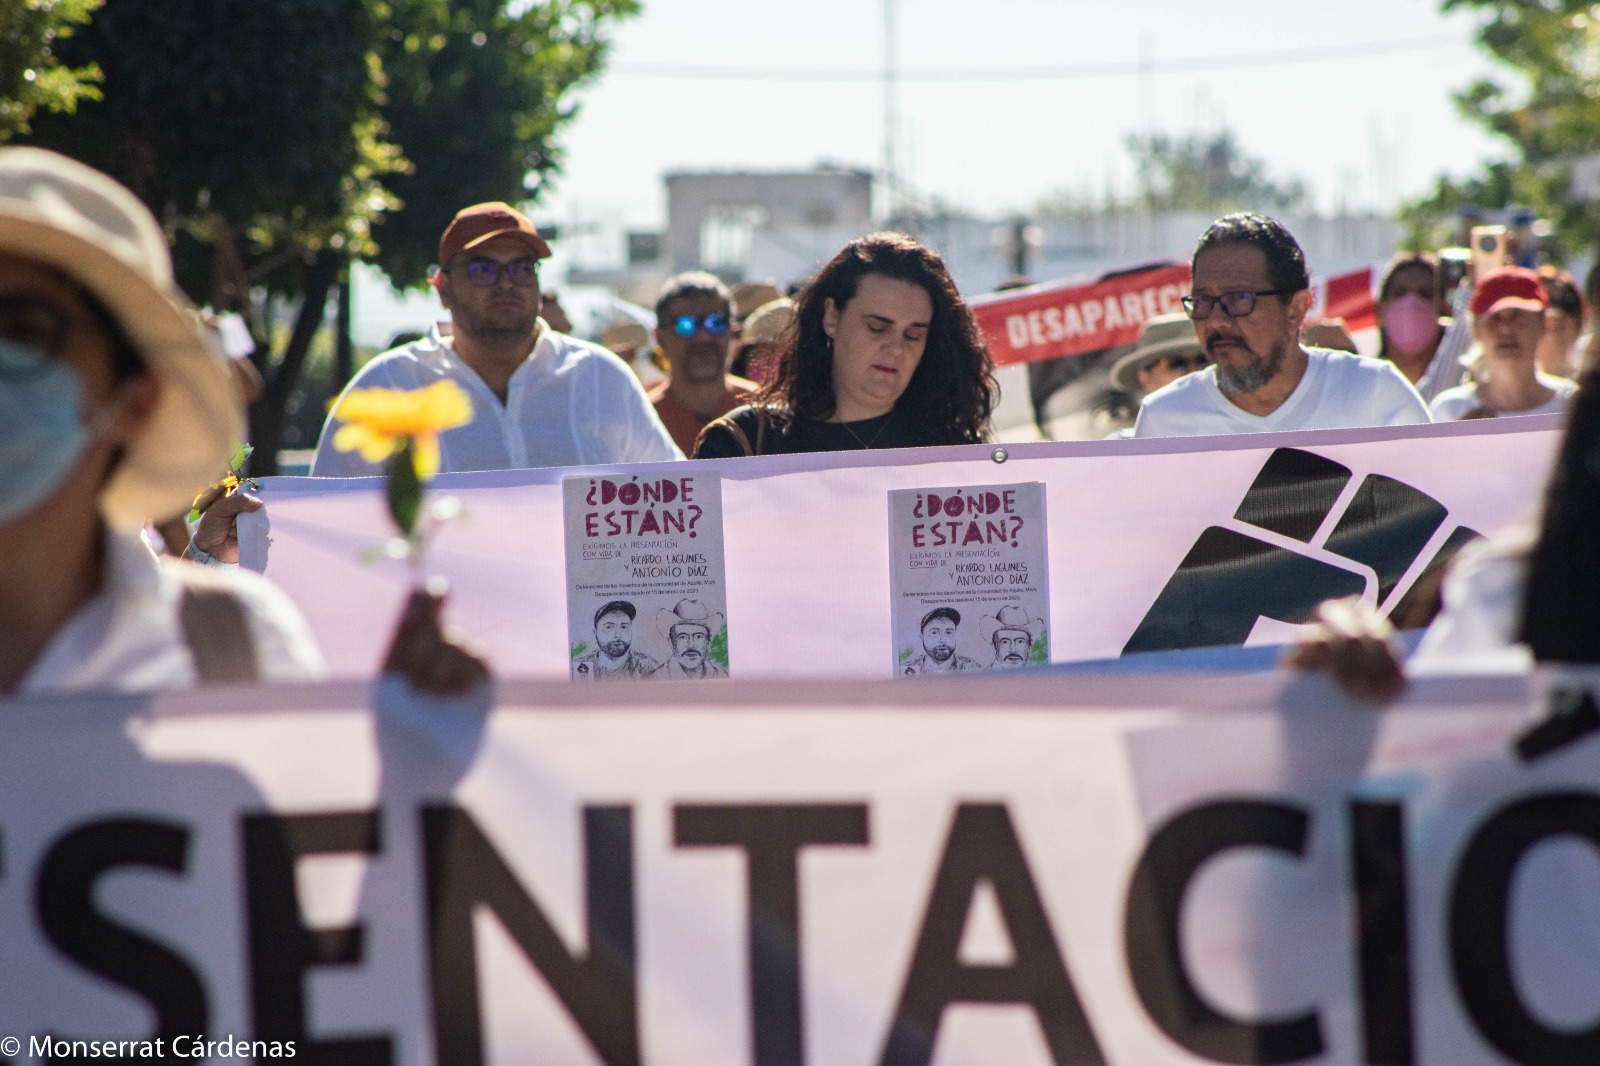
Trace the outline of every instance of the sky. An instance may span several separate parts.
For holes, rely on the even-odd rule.
[[[1477,14],[1440,12],[1438,0],[1228,0],[1207,6],[1166,0],[891,0],[895,13],[896,171],[921,205],[939,203],[983,217],[1007,217],[1063,192],[1090,201],[1133,190],[1133,168],[1122,146],[1129,133],[1208,134],[1228,127],[1245,153],[1264,160],[1272,177],[1304,180],[1318,209],[1391,212],[1401,201],[1429,193],[1440,173],[1464,174],[1506,150],[1458,113],[1450,94],[1497,69],[1473,43]],[[567,236],[547,276],[557,284],[573,259],[601,266],[621,261],[623,230],[660,228],[665,220],[664,174],[672,171],[808,169],[823,161],[878,171],[884,163],[885,0],[643,0],[642,14],[616,28],[606,71],[570,97],[579,114],[559,135],[565,170],[541,195],[532,214],[540,224],[558,223]],[[358,303],[358,330],[370,344],[414,319],[427,300],[395,302],[369,280]]]
[[[897,170],[920,197],[986,216],[1010,215],[1061,189],[1100,198],[1110,186],[1131,192],[1132,169],[1121,143],[1130,132],[1205,133],[1232,127],[1245,151],[1266,160],[1273,175],[1305,179],[1318,207],[1390,210],[1401,200],[1427,192],[1440,172],[1464,173],[1503,149],[1457,114],[1451,94],[1494,67],[1472,43],[1477,15],[1440,12],[1437,0],[1346,0],[1339,4],[1246,0],[1203,6],[1169,0],[892,0],[896,16]],[[807,168],[822,161],[879,169],[884,159],[884,0],[807,0],[803,5],[756,0],[645,0],[642,14],[616,30],[607,72],[574,97],[582,110],[564,132],[565,172],[539,206],[542,214],[570,225],[601,220],[652,227],[664,221],[663,173],[674,170]],[[1065,68],[1078,76],[1042,76]]]

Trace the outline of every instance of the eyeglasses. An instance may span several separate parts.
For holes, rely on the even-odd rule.
[[[1196,371],[1202,370],[1209,365],[1209,359],[1203,353],[1194,353],[1189,355],[1178,355],[1170,354],[1163,357],[1163,361],[1167,370],[1176,373],[1185,374]]]
[[[687,315],[677,315],[673,321],[673,331],[681,337],[692,337],[702,325],[707,333],[718,336],[728,333],[730,326],[730,319],[727,314],[713,313],[701,316]]]
[[[1186,313],[1191,319],[1200,320],[1208,318],[1214,308],[1220,305],[1225,315],[1230,318],[1246,317],[1254,311],[1257,297],[1290,295],[1296,289],[1230,292],[1217,296],[1185,296],[1180,299]]]
[[[31,296],[15,296],[0,299],[0,339],[44,356],[59,356],[66,347],[67,340],[76,324],[70,316],[52,303]],[[8,350],[0,350],[0,376],[10,380],[22,380],[42,373],[44,368],[39,360],[16,355]]]
[[[502,272],[517,287],[532,287],[537,285],[537,260],[525,257],[502,263],[490,258],[472,258],[464,263],[453,263],[441,268],[445,271],[465,269],[468,281],[475,287],[488,288],[496,284]]]

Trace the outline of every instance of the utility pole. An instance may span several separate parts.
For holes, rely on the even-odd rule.
[[[883,162],[882,160],[885,212],[889,220],[897,215],[899,209],[897,184],[899,180],[896,155],[896,128],[898,123],[896,54],[897,50],[897,0],[883,0],[884,46],[883,67]]]

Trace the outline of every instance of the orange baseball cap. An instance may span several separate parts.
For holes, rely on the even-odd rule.
[[[504,202],[487,202],[468,207],[458,212],[441,237],[438,263],[441,267],[447,265],[457,256],[499,236],[515,237],[526,245],[537,259],[549,257],[552,249],[540,235],[536,226],[523,214]]]

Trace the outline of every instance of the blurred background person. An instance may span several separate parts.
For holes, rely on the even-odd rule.
[[[1380,336],[1379,357],[1392,363],[1414,385],[1420,382],[1429,369],[1444,333],[1444,324],[1438,315],[1438,261],[1428,253],[1410,253],[1394,257],[1387,266],[1381,280],[1376,310]]]
[[[728,372],[732,346],[739,333],[732,317],[733,304],[728,288],[715,275],[695,270],[667,279],[656,301],[656,343],[666,363],[668,376],[646,393],[662,422],[685,455],[691,454],[699,434],[708,422],[740,406],[756,388],[755,383]]]
[[[1538,274],[1548,296],[1548,306],[1545,313],[1545,332],[1538,345],[1537,362],[1540,370],[1554,377],[1577,378],[1580,353],[1578,342],[1587,320],[1587,308],[1573,276],[1568,272],[1549,265],[1539,267]]]
[[[760,385],[772,376],[775,358],[781,335],[795,320],[795,304],[792,299],[780,296],[753,311],[742,325],[736,353],[730,368],[731,373]]]
[[[569,317],[562,306],[558,292],[541,292],[540,316],[556,332],[570,335],[573,331],[573,327]]]
[[[1577,387],[1571,379],[1549,375],[1538,369],[1537,352],[1546,328],[1545,313],[1549,303],[1546,290],[1537,273],[1523,267],[1508,267],[1493,271],[1479,279],[1471,301],[1472,327],[1478,350],[1471,367],[1472,380],[1439,394],[1429,408],[1435,422],[1487,417],[1554,413],[1567,410]]]
[[[1152,393],[1186,375],[1205,368],[1209,362],[1188,316],[1180,312],[1153,317],[1142,326],[1134,349],[1116,361],[1110,371],[1111,380],[1116,387],[1135,397]],[[1132,437],[1130,426],[1111,435],[1117,438]]]
[[[1301,331],[1301,345],[1308,347],[1314,347],[1346,352],[1352,354],[1360,354],[1359,349],[1348,330],[1346,321],[1342,318],[1336,317],[1305,325]]]
[[[1590,315],[1588,322],[1588,328],[1585,336],[1581,337],[1578,344],[1578,376],[1588,373],[1600,367],[1600,328],[1596,328],[1596,320],[1600,315]],[[1600,307],[1600,256],[1591,268],[1585,280],[1584,294],[1587,307],[1591,309]]]
[[[762,385],[751,404],[707,425],[694,455],[699,458],[977,443],[985,440],[994,397],[993,369],[986,342],[939,255],[904,234],[878,233],[850,241],[798,296],[796,326],[786,333],[773,379]]]
[[[770,280],[743,282],[736,285],[731,289],[731,301],[735,323],[742,328],[747,321],[758,309],[783,296],[782,291]]]

